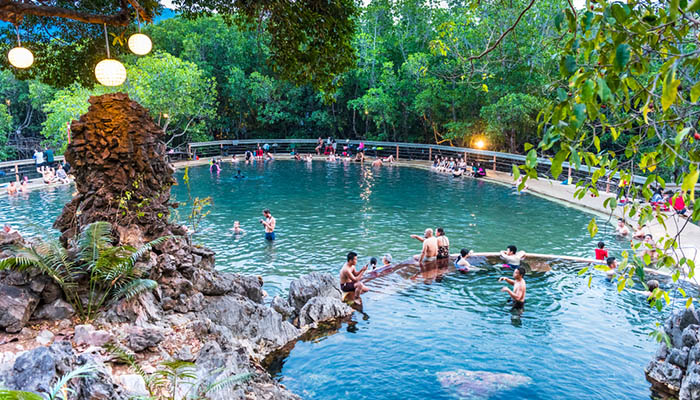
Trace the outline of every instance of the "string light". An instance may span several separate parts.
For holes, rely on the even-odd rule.
[[[8,53],[8,59],[11,65],[17,68],[24,69],[30,67],[34,61],[34,57],[31,51],[21,46],[19,31],[17,26],[15,26],[17,34],[17,40],[18,46],[11,49]]]
[[[123,64],[117,60],[110,57],[109,44],[106,25],[104,23],[104,28],[107,53],[107,58],[98,63],[95,68],[95,75],[98,82],[105,86],[118,86],[124,83],[126,79],[126,70]]]
[[[128,40],[128,46],[131,51],[135,54],[140,55],[146,55],[151,51],[152,47],[152,43],[150,39],[147,35],[141,33],[141,29],[139,15],[138,10],[136,14],[137,19],[138,27],[139,32],[130,36]]]

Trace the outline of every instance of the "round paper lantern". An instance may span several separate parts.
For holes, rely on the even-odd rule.
[[[138,55],[143,55],[147,54],[151,51],[152,47],[152,43],[150,39],[146,34],[137,33],[130,36],[128,40],[128,46],[130,50],[134,53]]]
[[[114,59],[104,59],[97,64],[95,70],[95,75],[98,82],[105,86],[119,86],[126,80],[126,70],[122,63]]]
[[[26,68],[30,67],[33,63],[34,59],[33,54],[27,49],[23,47],[15,47],[8,52],[8,58],[10,63],[17,68]]]

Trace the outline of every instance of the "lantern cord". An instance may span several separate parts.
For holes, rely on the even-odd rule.
[[[18,45],[18,47],[21,47],[21,43],[20,39],[19,30],[17,25],[15,25],[17,37]]]
[[[140,34],[141,32],[141,28],[139,14],[138,10],[135,11],[137,11],[136,13],[136,17],[138,26],[138,30]]]
[[[104,26],[104,30],[105,36],[107,53],[108,59],[111,58],[110,53],[108,37],[106,25],[106,23],[102,26]]]

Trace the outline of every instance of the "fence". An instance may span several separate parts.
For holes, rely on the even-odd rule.
[[[468,148],[438,145],[372,141],[364,141],[365,147],[365,154],[369,156],[384,157],[391,155],[398,160],[409,160],[432,161],[436,156],[447,157],[464,158],[468,164],[480,165],[483,169],[508,173],[512,172],[513,165],[524,165],[526,156],[521,155]],[[248,151],[253,151],[260,145],[268,144],[272,153],[289,153],[293,151],[303,154],[316,153],[317,139],[252,139],[250,140],[228,140],[193,143],[188,144],[188,153],[179,153],[189,158],[200,157],[225,157],[234,154],[240,155]],[[571,183],[575,183],[581,180],[590,181],[591,176],[598,168],[583,165],[579,168],[567,162],[563,162],[563,171],[558,179],[562,180],[566,179]],[[551,160],[544,158],[538,158],[537,171],[539,176],[552,179],[551,169]],[[598,181],[598,189],[605,191],[615,190],[619,181],[619,173],[608,179],[602,179]],[[337,153],[342,153],[347,146],[353,155],[360,141],[338,141]],[[637,184],[643,184],[647,178],[640,176],[634,176],[633,181]]]
[[[42,176],[37,171],[37,167],[33,159],[25,159],[23,160],[19,160],[0,162],[0,183],[7,183],[17,179],[21,179],[26,176],[30,179],[40,178]],[[54,166],[56,166],[58,162],[62,162],[65,158],[62,156],[57,156],[54,160]]]

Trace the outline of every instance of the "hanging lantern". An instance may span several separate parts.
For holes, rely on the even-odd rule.
[[[126,70],[123,64],[117,60],[110,58],[109,45],[106,24],[104,24],[104,29],[107,53],[107,58],[98,63],[95,68],[95,76],[99,83],[105,86],[120,86],[126,79]]]
[[[23,47],[15,47],[8,52],[8,60],[14,67],[23,69],[29,67],[33,64],[34,58],[32,53],[27,49]]]
[[[147,35],[141,33],[137,33],[130,36],[128,40],[128,46],[131,51],[135,54],[140,55],[146,55],[151,51],[152,47],[152,43],[150,39]]]
[[[8,53],[8,59],[11,65],[17,68],[21,68],[22,69],[30,67],[33,63],[34,57],[30,50],[23,48],[21,44],[18,26],[15,26],[16,30],[17,38],[17,47],[11,49]]]
[[[105,86],[120,86],[126,79],[126,69],[122,63],[114,59],[104,59],[97,64],[95,68],[95,76],[99,83]]]

